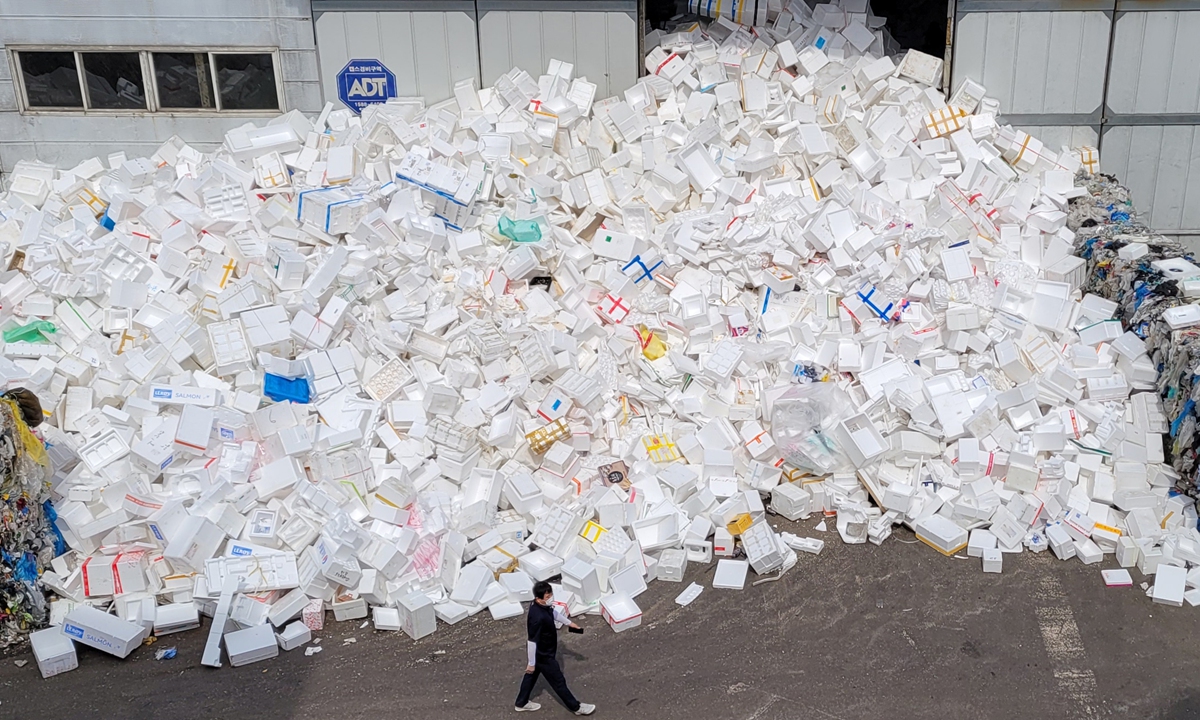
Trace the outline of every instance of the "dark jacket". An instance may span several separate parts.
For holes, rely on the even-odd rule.
[[[549,659],[555,657],[557,649],[557,631],[553,607],[533,602],[530,606],[527,618],[528,641],[536,645],[536,655],[540,658]]]

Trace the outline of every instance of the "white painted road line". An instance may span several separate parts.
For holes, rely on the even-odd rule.
[[[1074,712],[1072,716],[1085,720],[1093,720],[1100,717],[1097,707],[1097,687],[1094,673],[1087,666],[1086,651],[1082,642],[1078,626],[1061,585],[1055,576],[1048,575],[1041,578],[1035,598],[1038,604],[1035,610],[1044,645],[1052,666],[1052,671],[1061,691],[1071,702]]]

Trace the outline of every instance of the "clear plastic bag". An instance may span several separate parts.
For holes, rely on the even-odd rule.
[[[853,410],[854,404],[848,394],[833,382],[817,382],[796,385],[774,401],[771,414],[772,436],[786,461],[797,468],[819,474],[828,474],[841,467],[851,467],[849,460],[833,441],[831,434],[833,427]]]

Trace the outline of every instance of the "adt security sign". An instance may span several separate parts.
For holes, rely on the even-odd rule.
[[[359,114],[367,105],[386,102],[389,98],[397,96],[397,85],[395,75],[377,59],[353,59],[337,74],[338,97],[347,106]]]

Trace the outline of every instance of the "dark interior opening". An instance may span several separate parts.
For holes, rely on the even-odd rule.
[[[907,49],[912,48],[939,58],[945,56],[948,14],[948,0],[871,0],[872,11],[879,16],[887,18],[887,27],[900,46]]]
[[[915,49],[937,57],[944,57],[947,28],[947,16],[948,0],[870,0],[873,14],[887,18],[888,29],[901,47]],[[653,28],[661,28],[674,16],[687,10],[687,0],[645,0],[646,19]],[[806,0],[810,6],[817,4],[816,0]]]

